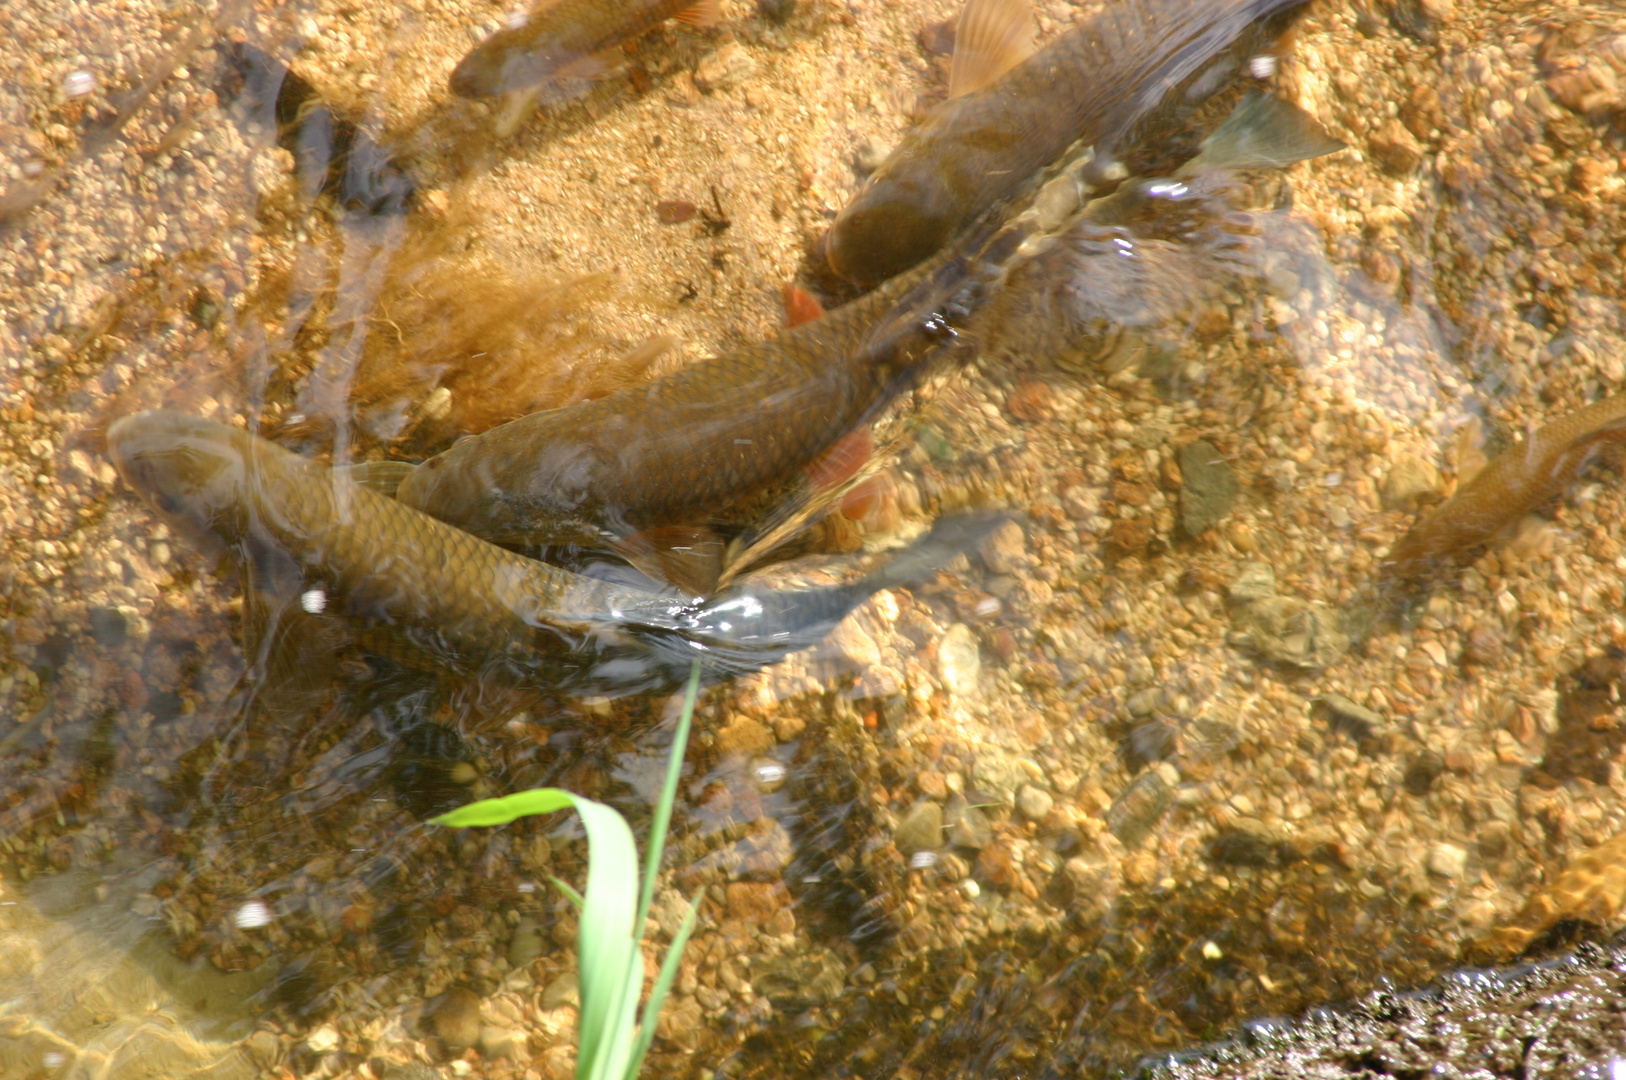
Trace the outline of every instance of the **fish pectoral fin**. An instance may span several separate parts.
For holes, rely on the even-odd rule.
[[[664,582],[696,596],[709,596],[716,590],[723,563],[726,542],[718,533],[708,527],[679,525],[652,528],[618,540],[611,545],[611,550],[645,575],[658,582]]]
[[[1030,0],[968,0],[958,23],[949,80],[949,97],[953,98],[972,92],[993,82],[1035,53],[1037,28]]]
[[[1316,119],[1298,106],[1266,93],[1249,92],[1214,133],[1204,140],[1200,154],[1181,172],[1193,174],[1206,169],[1280,168],[1345,149],[1346,144],[1330,135]]]
[[[678,21],[701,28],[709,28],[715,26],[720,20],[720,5],[719,0],[702,0],[674,16]]]
[[[817,297],[807,290],[793,283],[788,283],[784,286],[783,295],[787,327],[793,327],[815,321],[825,315],[825,309]]]

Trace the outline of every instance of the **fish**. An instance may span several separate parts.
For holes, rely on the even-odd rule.
[[[1221,88],[1222,77],[1276,42],[1307,0],[1130,0],[1113,4],[1001,73],[1014,57],[1007,44],[967,50],[996,77],[980,85],[975,78],[951,79],[957,89],[976,86],[945,102],[908,133],[834,222],[824,241],[824,256],[835,273],[864,289],[907,270],[943,246],[986,209],[1076,143],[1094,146],[1092,176],[1098,180],[1121,176],[1117,155],[1176,113],[1200,103]],[[1001,19],[978,17],[977,25],[1001,26]],[[971,0],[978,4],[1011,5],[1014,0]],[[1022,34],[1003,31],[1007,38],[1020,41]]]
[[[1492,459],[1451,497],[1413,526],[1394,546],[1381,567],[1385,579],[1397,581],[1413,580],[1492,540],[1496,534],[1572,482],[1608,443],[1626,442],[1626,394],[1599,400],[1531,432],[1522,442]]]
[[[558,0],[535,9],[521,24],[498,31],[466,55],[454,68],[448,84],[456,96],[467,98],[489,97],[554,82],[591,78],[605,72],[610,65],[599,55],[612,47],[634,39],[672,18],[701,27],[715,26],[719,17],[718,0]]]
[[[517,555],[413,509],[354,480],[348,470],[329,470],[242,429],[175,412],[156,410],[121,417],[107,431],[109,456],[122,479],[218,565],[238,564],[265,591],[295,598],[304,611],[342,618],[358,629],[360,643],[393,656],[404,650],[448,665],[497,672],[554,689],[609,695],[663,691],[683,684],[697,658],[708,683],[759,669],[817,642],[847,614],[879,590],[920,582],[957,554],[972,549],[1005,520],[995,515],[940,520],[930,532],[849,583],[810,588],[765,588],[744,580],[708,599],[625,575],[594,576]]]
[[[862,426],[864,416],[914,383],[937,349],[956,339],[949,321],[970,309],[981,276],[978,244],[987,233],[974,231],[961,246],[924,270],[766,341],[747,345],[595,400],[529,415],[468,438],[422,463],[401,482],[396,495],[403,503],[494,543],[530,554],[550,545],[568,545],[635,556],[638,535],[669,527],[684,530],[677,545],[695,556],[685,583],[706,592],[722,571],[725,542],[741,533],[779,498],[784,484],[823,470],[817,462],[840,440]]]

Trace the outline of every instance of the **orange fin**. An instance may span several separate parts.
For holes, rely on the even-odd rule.
[[[720,20],[720,0],[699,0],[699,2],[673,16],[678,21],[701,28],[709,28],[715,26]]]
[[[1037,28],[1030,0],[968,0],[959,20],[949,80],[949,97],[954,98],[988,85],[1034,53]]]
[[[814,321],[824,316],[825,310],[821,302],[810,292],[794,284],[785,284],[783,293],[787,327],[793,327]]]
[[[870,428],[865,426],[849,432],[832,444],[825,452],[806,467],[806,473],[816,489],[823,489],[836,486],[851,478],[866,463],[873,453],[873,438]]]
[[[707,596],[715,591],[721,571],[726,543],[716,532],[704,526],[679,526],[656,527],[616,541],[612,550],[638,570],[656,581],[665,582],[698,596]]]
[[[861,521],[867,518],[886,500],[894,497],[895,485],[887,472],[880,472],[856,483],[842,498],[840,505],[841,513],[850,520]]]

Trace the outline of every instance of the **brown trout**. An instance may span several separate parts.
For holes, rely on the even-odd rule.
[[[1384,565],[1386,575],[1394,579],[1411,579],[1492,539],[1501,530],[1573,481],[1606,443],[1626,441],[1626,394],[1596,401],[1531,433],[1523,442],[1496,457],[1396,543]]]
[[[744,582],[707,601],[646,583],[589,576],[519,556],[445,524],[241,430],[181,414],[155,410],[121,418],[108,429],[109,453],[122,478],[209,554],[252,566],[258,578],[299,592],[302,607],[346,618],[371,631],[401,635],[415,650],[441,660],[482,665],[495,661],[548,686],[603,694],[641,692],[680,685],[698,657],[708,681],[761,668],[815,642],[875,591],[923,580],[949,559],[975,545],[1005,519],[988,517],[940,521],[933,531],[851,584],[805,589],[763,589]]]
[[[700,26],[714,26],[719,15],[716,0],[580,0],[558,0],[537,9],[519,25],[498,31],[464,57],[450,76],[450,88],[456,95],[469,98],[485,97],[536,86],[555,79],[590,78],[603,72],[609,65],[597,55],[621,43],[635,39],[661,23],[674,18]]]
[[[943,246],[970,221],[1076,142],[1094,144],[1097,169],[1108,172],[1115,154],[1144,136],[1146,128],[1214,93],[1223,74],[1273,44],[1307,0],[1123,0],[1072,29],[986,85],[945,102],[908,134],[838,217],[826,238],[825,253],[832,270],[866,288],[904,271]]]

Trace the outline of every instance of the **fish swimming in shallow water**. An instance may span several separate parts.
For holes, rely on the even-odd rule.
[[[922,580],[954,556],[974,546],[1004,519],[993,517],[942,520],[931,533],[850,584],[804,589],[761,589],[745,581],[708,600],[644,583],[589,576],[520,556],[465,533],[239,429],[176,413],[155,411],[120,418],[108,430],[109,453],[122,478],[212,557],[224,556],[253,569],[257,580],[297,592],[305,609],[344,617],[376,635],[395,635],[420,653],[469,666],[499,663],[521,677],[556,687],[602,694],[645,692],[679,686],[698,656],[710,681],[762,668],[816,642],[875,591]]]
[[[401,483],[396,496],[405,504],[502,546],[528,552],[554,543],[621,551],[620,542],[650,530],[680,527],[699,530],[680,545],[695,551],[694,589],[706,592],[719,571],[722,542],[762,516],[758,498],[817,463],[878,404],[907,386],[926,358],[953,334],[939,319],[974,275],[975,252],[962,260],[956,255],[765,342],[748,345],[599,399],[520,418],[470,438],[425,461]]]
[[[621,43],[635,39],[671,18],[707,28],[718,21],[718,0],[558,0],[538,8],[519,25],[500,30],[470,52],[458,63],[449,80],[452,93],[465,98],[485,97],[533,87],[552,81],[591,78],[610,66],[599,54]]]
[[[1501,453],[1397,542],[1382,566],[1387,577],[1396,580],[1412,579],[1490,540],[1500,531],[1572,482],[1607,442],[1626,442],[1626,395],[1618,395],[1595,402],[1532,432],[1522,443]]]
[[[974,218],[1076,142],[1093,143],[1097,169],[1109,171],[1114,155],[1168,113],[1207,97],[1219,88],[1215,79],[1273,44],[1307,0],[1123,0],[1085,21],[983,85],[947,101],[910,132],[839,215],[826,238],[825,254],[832,270],[866,288],[907,269],[943,246]],[[969,45],[994,74],[1013,59],[1011,45]],[[983,30],[979,36],[1021,41],[1022,32]],[[972,0],[1011,8],[1013,0]],[[998,27],[1002,20],[984,17],[977,23]],[[1032,17],[1017,9],[1005,22]],[[962,78],[956,88],[976,83]]]

